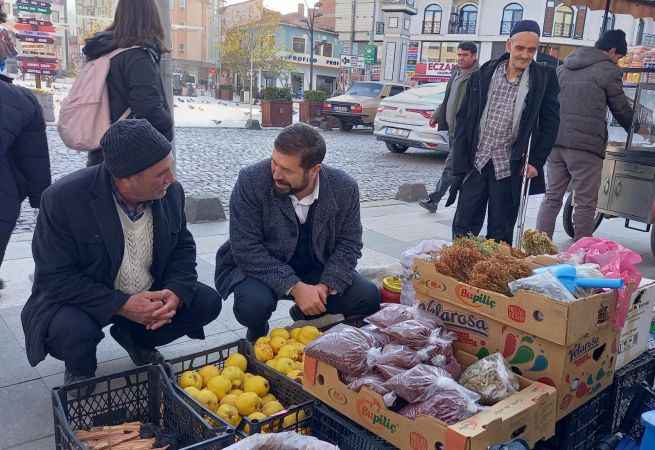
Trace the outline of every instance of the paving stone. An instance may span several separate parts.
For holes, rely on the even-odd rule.
[[[54,434],[47,437],[26,443],[15,446],[9,448],[9,450],[46,450],[55,448],[55,440]]]
[[[221,200],[216,195],[203,195],[198,194],[191,196],[187,196],[185,204],[185,210],[187,222],[191,224],[210,222],[226,221],[226,217]]]
[[[428,194],[424,183],[404,183],[398,187],[397,193],[395,197],[398,200],[409,202],[416,202],[426,198]]]
[[[41,439],[54,433],[53,426],[52,406],[50,392],[42,380],[35,380],[0,389],[0,420],[2,437],[0,441],[0,449],[4,449],[21,444]]]
[[[20,347],[16,339],[2,318],[0,318],[0,368],[0,388],[39,378],[39,373],[33,368],[32,368],[27,360],[24,350]]]

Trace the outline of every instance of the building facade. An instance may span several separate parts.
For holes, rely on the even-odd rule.
[[[346,52],[358,62],[364,55],[368,46],[377,46],[377,57],[374,64],[353,64],[349,70],[353,78],[375,79],[380,72],[382,79],[409,82],[440,81],[448,75],[456,60],[457,46],[461,41],[472,41],[478,44],[480,60],[484,62],[503,53],[509,33],[514,23],[523,19],[536,20],[542,28],[540,53],[560,62],[577,47],[593,45],[600,35],[603,19],[603,11],[592,11],[584,7],[569,7],[559,0],[376,0],[336,0],[336,30]],[[652,19],[634,19],[631,15],[610,15],[607,29],[623,29],[626,33],[629,45],[652,45],[655,28]],[[389,63],[393,55],[394,64]]]

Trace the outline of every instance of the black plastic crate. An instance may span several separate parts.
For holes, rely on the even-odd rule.
[[[257,361],[248,353],[249,343],[245,340],[240,340],[236,342],[167,361],[175,389],[189,405],[200,414],[209,417],[213,420],[220,420],[216,414],[194,400],[176,384],[178,375],[187,370],[195,370],[212,363],[222,369],[225,361],[231,354],[239,352],[247,358],[248,362],[247,372],[263,376],[268,379],[270,386],[270,392],[284,405],[286,413],[277,415],[261,421],[251,421],[244,417],[236,432],[240,435],[245,436],[257,433],[261,431],[298,431],[306,434],[311,423],[315,399],[309,394],[303,390],[301,386],[265,365]],[[288,417],[288,423],[285,427],[284,420]],[[248,431],[244,430],[247,424]]]
[[[538,443],[535,450],[596,450],[596,442],[608,434],[607,419],[610,408],[609,400],[611,394],[609,388],[607,388],[590,401],[575,410],[557,422],[555,436],[549,440]]]
[[[380,437],[370,432],[322,403],[318,402],[315,405],[313,421],[311,423],[311,435],[319,439],[333,444],[337,446],[342,450],[393,450],[398,449]]]
[[[619,431],[625,435],[630,436],[635,442],[640,442],[644,433],[644,427],[641,423],[641,415],[646,412],[655,410],[655,390],[652,385],[644,383],[642,384],[633,386],[633,398],[623,418]]]
[[[611,395],[610,400],[611,410],[608,416],[609,421],[608,425],[611,433],[618,432],[631,402],[634,397],[636,392],[635,388],[643,383],[652,386],[655,378],[655,351],[652,350],[645,353],[615,373],[614,381],[610,389]]]
[[[224,425],[213,429],[176,394],[172,384],[161,366],[150,365],[53,389],[53,404],[56,450],[88,450],[87,446],[82,444],[76,437],[73,431],[87,429],[94,426],[118,425],[127,422],[140,421],[144,423],[153,423],[178,436],[182,450],[216,450],[228,447],[236,440],[233,428]],[[81,388],[89,385],[94,386],[94,392],[85,397],[79,397]]]

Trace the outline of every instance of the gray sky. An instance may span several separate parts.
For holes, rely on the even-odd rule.
[[[298,3],[303,3],[303,0],[264,0],[264,5],[270,9],[279,11],[283,13],[288,13],[296,11]],[[227,5],[238,3],[244,0],[227,0],[226,3]],[[307,0],[307,2],[311,7],[318,0]]]

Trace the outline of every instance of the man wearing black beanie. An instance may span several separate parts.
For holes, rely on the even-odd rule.
[[[453,173],[455,177],[447,205],[453,203],[458,192],[459,199],[453,225],[453,236],[479,235],[487,212],[487,238],[511,243],[519,209],[524,169],[527,164],[528,176],[532,178],[531,193],[543,193],[543,167],[554,142],[559,124],[558,82],[553,70],[534,61],[539,46],[540,26],[533,20],[524,20],[515,24],[506,45],[507,52],[499,58],[486,63],[470,79],[465,97],[457,116],[453,154]],[[528,145],[532,142],[528,157]]]
[[[216,290],[198,282],[196,268],[196,249],[194,239],[187,228],[184,210],[184,190],[175,179],[170,142],[145,119],[119,121],[110,127],[101,142],[105,160],[102,164],[78,171],[61,179],[44,192],[33,240],[33,255],[36,267],[33,291],[21,314],[29,362],[35,367],[48,353],[65,362],[65,382],[69,383],[93,376],[96,369],[96,347],[104,336],[102,329],[112,323],[111,334],[126,351],[136,365],[163,362],[163,356],[155,349],[185,335],[199,339],[204,338],[203,326],[216,318],[220,312],[221,303]]]
[[[632,123],[633,109],[623,90],[622,74],[617,64],[619,59],[627,54],[626,34],[621,30],[611,30],[604,33],[592,48],[581,47],[568,56],[558,70],[558,77],[561,88],[560,100],[561,106],[561,125],[556,143],[548,161],[548,184],[545,198],[541,205],[536,228],[553,236],[555,223],[560,211],[565,194],[570,184],[575,194],[575,206],[573,216],[575,241],[592,235],[594,231],[596,209],[604,156],[607,143],[607,125],[606,112],[608,107],[619,124],[628,132]]]

